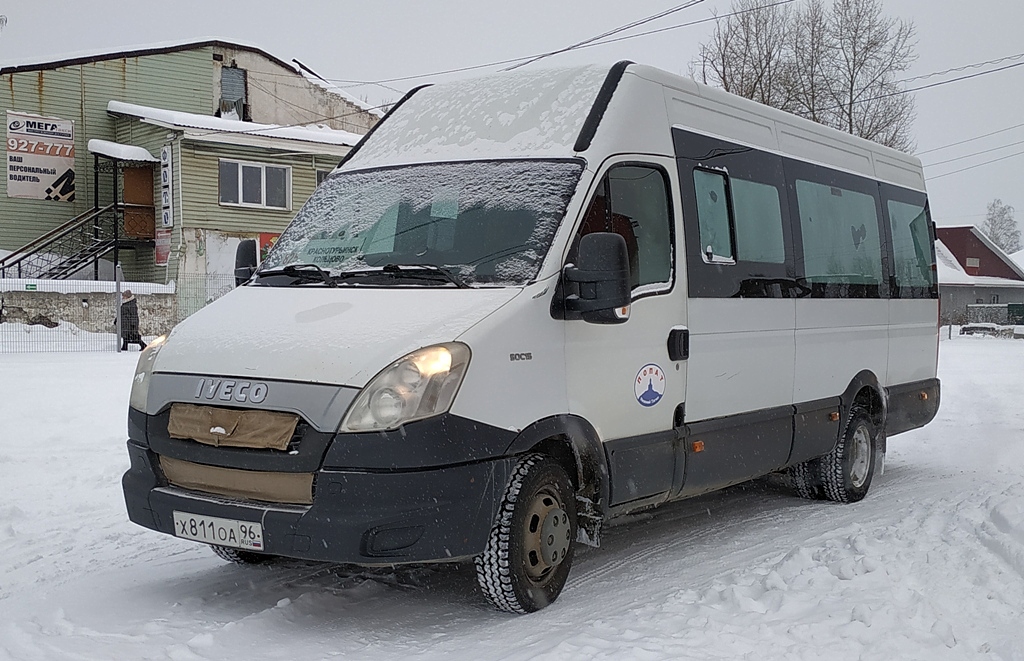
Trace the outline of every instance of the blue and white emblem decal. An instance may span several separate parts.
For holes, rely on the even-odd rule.
[[[634,381],[634,393],[638,403],[645,407],[651,407],[657,404],[663,397],[666,386],[666,380],[664,372],[657,364],[646,364],[638,373]]]

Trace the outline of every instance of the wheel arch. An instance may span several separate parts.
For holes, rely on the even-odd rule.
[[[848,420],[852,407],[861,406],[867,410],[876,429],[880,430],[884,429],[887,416],[887,404],[885,390],[874,373],[869,370],[861,370],[851,381],[847,388],[841,396],[842,420]]]
[[[570,415],[557,415],[534,422],[519,433],[506,450],[506,456],[537,452],[550,456],[561,464],[568,474],[576,491],[579,541],[592,546],[599,545],[600,526],[607,512],[609,493],[609,473],[602,442],[595,428],[582,417]]]

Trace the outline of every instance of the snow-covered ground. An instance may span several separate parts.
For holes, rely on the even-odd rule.
[[[200,545],[150,532],[126,522],[119,478],[128,465],[124,444],[129,381],[137,354],[0,354],[0,660],[217,659],[552,659],[928,659],[1024,659],[1024,340],[956,336],[941,343],[942,408],[932,425],[891,439],[886,469],[863,502],[848,506],[801,500],[765,481],[664,507],[654,515],[635,516],[605,532],[603,548],[581,550],[561,599],[544,611],[520,618],[491,611],[474,591],[471,572],[455,567],[372,572],[295,562],[253,568],[226,564]]]

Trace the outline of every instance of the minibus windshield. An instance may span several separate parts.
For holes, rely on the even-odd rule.
[[[521,160],[421,164],[373,170],[337,173],[325,180],[288,226],[260,268],[256,284],[279,285],[346,285],[501,286],[523,285],[535,278],[585,166],[578,160]]]

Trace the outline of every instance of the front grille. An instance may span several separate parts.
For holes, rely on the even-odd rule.
[[[163,473],[170,485],[186,489],[223,496],[276,503],[300,504],[307,505],[313,502],[314,474],[243,470],[211,466],[160,456],[159,461]]]

